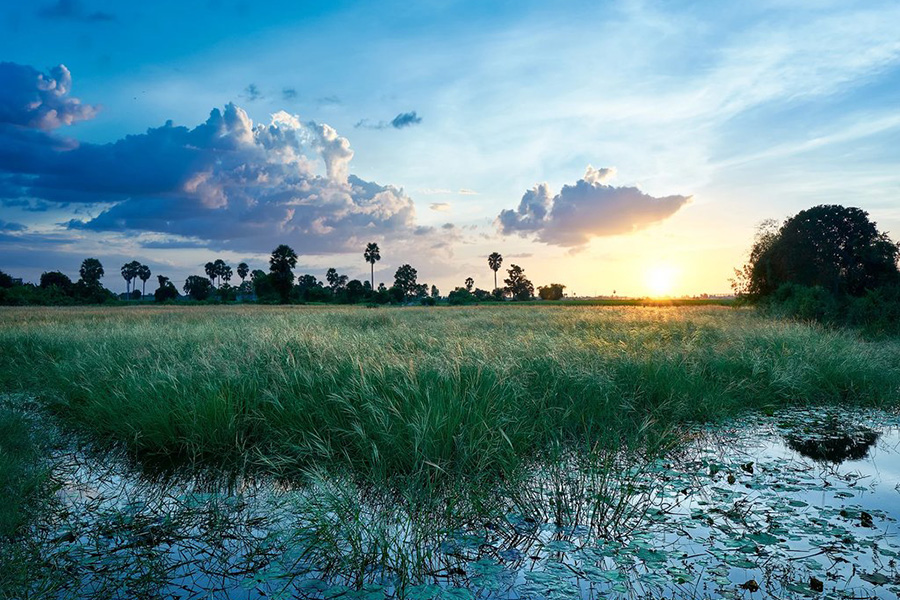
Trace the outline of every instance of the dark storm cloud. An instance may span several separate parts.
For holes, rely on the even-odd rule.
[[[38,202],[106,207],[96,217],[71,220],[69,230],[165,234],[204,241],[209,246],[267,252],[276,240],[291,244],[300,252],[323,253],[355,249],[360,242],[395,237],[403,241],[424,231],[416,226],[413,202],[400,188],[362,180],[348,172],[353,153],[348,140],[324,123],[304,122],[284,112],[276,113],[268,124],[254,124],[242,109],[229,103],[224,110],[214,109],[207,120],[192,129],[168,123],[108,144],[77,143],[45,130],[92,115],[94,110],[66,97],[70,77],[49,80],[29,67],[6,66],[8,73],[28,73],[29,77],[6,77],[16,88],[0,92],[0,200],[5,203]],[[24,106],[20,98],[36,99]],[[324,162],[325,176],[316,172]]]
[[[581,246],[595,237],[623,234],[643,229],[653,223],[667,219],[690,201],[690,197],[679,195],[654,197],[644,193],[634,187],[617,187],[603,184],[615,171],[611,169],[594,169],[589,166],[584,177],[573,185],[564,185],[559,194],[552,195],[547,184],[539,184],[524,194],[516,210],[503,210],[497,218],[501,233],[526,235],[535,233],[540,241],[561,246]]]

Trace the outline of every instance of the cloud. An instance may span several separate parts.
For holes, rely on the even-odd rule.
[[[252,102],[262,98],[263,96],[257,85],[252,83],[245,88],[244,93],[244,97],[248,100],[246,101]]]
[[[320,97],[316,100],[319,105],[338,105],[343,104],[341,100],[338,96],[334,95],[330,95],[328,96]]]
[[[458,191],[458,194],[463,195],[478,195],[478,192],[470,189],[462,188]]]
[[[428,206],[431,210],[439,212],[447,212],[451,210],[451,204],[443,202],[437,203],[432,203]]]
[[[288,87],[282,89],[282,96],[283,100],[288,101],[296,99],[298,95],[296,89],[292,88],[286,88]]]
[[[26,67],[5,68],[33,76],[5,79],[16,86],[0,93],[0,198],[4,202],[44,202],[59,205],[98,207],[92,215],[68,221],[69,232],[90,231],[160,234],[173,239],[199,240],[212,247],[265,253],[278,243],[289,243],[300,252],[314,254],[354,250],[367,241],[390,239],[402,242],[433,233],[435,228],[417,226],[413,201],[399,188],[364,180],[349,173],[353,153],[349,141],[327,124],[303,120],[280,110],[266,123],[254,123],[243,109],[229,103],[223,110],[213,109],[206,121],[191,129],[170,123],[106,144],[78,143],[44,130],[94,114],[76,100],[65,98],[70,80],[59,86]],[[23,108],[17,99],[34,97],[41,100]],[[43,101],[41,94],[63,90]],[[55,115],[42,108],[46,105],[57,107]]]
[[[388,122],[384,121],[380,121],[376,123],[372,123],[369,119],[362,119],[355,124],[355,128],[375,129],[379,130],[391,128],[397,129],[401,129],[421,123],[422,118],[417,115],[416,110],[398,114],[395,118]]]
[[[23,231],[27,228],[24,225],[19,223],[6,221],[0,218],[0,231],[4,232],[19,231]]]
[[[614,169],[594,169],[589,165],[583,178],[572,185],[564,185],[559,194],[552,195],[546,183],[539,184],[524,194],[516,210],[502,210],[497,220],[501,233],[506,235],[517,233],[524,236],[536,233],[537,239],[545,243],[568,247],[584,245],[595,237],[615,235],[633,232],[670,217],[692,199],[688,196],[676,195],[657,198],[644,193],[634,187],[616,187],[603,184],[616,173]]]
[[[98,109],[94,106],[83,104],[77,99],[68,96],[72,83],[70,72],[63,64],[51,69],[49,76],[31,67],[9,62],[0,62],[0,126],[11,125],[47,131],[79,121],[90,119],[95,115]]]
[[[77,0],[59,0],[54,4],[46,6],[37,11],[37,15],[42,18],[48,19],[71,20],[89,22],[107,22],[116,20],[116,16],[110,13],[98,11],[92,12],[87,12]]]
[[[420,124],[422,120],[417,114],[415,110],[410,112],[407,112],[398,114],[390,123],[392,127],[399,129],[410,126]]]

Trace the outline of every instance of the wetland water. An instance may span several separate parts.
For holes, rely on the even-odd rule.
[[[681,445],[662,459],[619,465],[613,475],[588,468],[539,469],[524,490],[464,525],[431,515],[413,517],[389,502],[376,502],[347,482],[323,481],[297,489],[268,481],[219,482],[144,476],[121,460],[68,448],[57,451],[53,477],[60,487],[55,507],[31,532],[55,597],[256,598],[260,597],[363,598],[593,598],[622,597],[760,598],[764,597],[895,598],[900,590],[898,519],[900,512],[900,417],[879,414],[804,410],[689,431]]]

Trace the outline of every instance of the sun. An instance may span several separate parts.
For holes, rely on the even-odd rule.
[[[672,294],[677,274],[677,270],[673,266],[666,264],[656,264],[646,271],[646,284],[651,293],[655,296],[667,296]]]

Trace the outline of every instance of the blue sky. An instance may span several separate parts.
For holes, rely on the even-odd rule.
[[[355,278],[366,274],[361,252],[370,237],[383,247],[375,278],[389,282],[396,267],[408,261],[445,292],[470,275],[489,288],[486,255],[495,250],[524,267],[536,284],[560,281],[576,293],[649,294],[648,273],[669,272],[672,293],[727,292],[731,268],[741,265],[759,220],[785,217],[818,203],[861,206],[897,240],[900,234],[900,4],[868,1],[862,8],[844,2],[658,3],[420,2],[416,3],[284,2],[131,3],[39,1],[0,8],[0,60],[49,75],[61,63],[71,72],[72,86],[65,96],[98,109],[40,133],[79,144],[59,166],[18,168],[0,162],[0,228],[0,269],[35,280],[44,269],[74,272],[84,256],[97,255],[116,271],[120,262],[136,259],[179,281],[214,256],[264,266],[267,245],[286,242],[302,248],[301,269],[321,277],[330,265]],[[228,149],[197,132],[174,136],[160,129],[169,120],[189,131],[206,122],[215,108],[238,119],[238,129],[227,127]],[[243,138],[243,125],[270,124],[277,113],[276,129],[291,142]],[[116,189],[110,187],[79,161],[93,161],[115,171]],[[253,183],[235,174],[239,164],[256,175]],[[325,173],[327,161],[353,178]],[[42,178],[42,185],[20,184],[23,176]],[[211,145],[185,150],[201,138]]]

